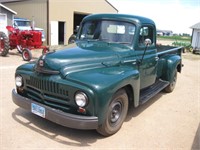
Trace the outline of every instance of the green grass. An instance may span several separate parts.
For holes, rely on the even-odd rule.
[[[157,39],[160,40],[169,40],[173,42],[172,45],[177,47],[181,46],[184,47],[185,52],[186,51],[192,51],[191,42],[191,36],[157,36]]]
[[[157,36],[158,41],[159,39],[164,40],[171,40],[177,42],[177,41],[182,42],[191,42],[191,36]]]

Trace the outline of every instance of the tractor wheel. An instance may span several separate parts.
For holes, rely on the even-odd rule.
[[[2,56],[6,56],[8,54],[9,50],[9,40],[5,33],[1,32],[0,33],[0,55]]]
[[[50,51],[48,47],[47,48],[43,48],[42,52],[42,56],[43,55],[49,52]]]
[[[23,51],[23,49],[21,45],[17,45],[17,50],[21,55]]]
[[[32,58],[32,54],[30,50],[26,48],[24,49],[23,49],[22,53],[22,57],[24,61],[30,61]]]

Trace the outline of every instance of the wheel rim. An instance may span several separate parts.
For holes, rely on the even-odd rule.
[[[121,115],[122,111],[122,104],[118,101],[114,103],[113,104],[110,116],[110,124],[115,124],[119,119]]]
[[[29,59],[29,54],[26,50],[24,53],[24,57],[26,60]]]

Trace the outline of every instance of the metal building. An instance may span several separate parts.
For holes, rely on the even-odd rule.
[[[0,3],[0,31],[4,32],[4,33],[8,34],[7,31],[6,26],[8,25],[12,26],[12,22],[14,15],[18,14],[17,13],[9,8],[5,6]]]
[[[106,0],[51,0],[5,0],[3,4],[12,9],[16,11],[17,11],[18,15],[16,16],[26,18],[32,20],[34,20],[36,26],[44,29],[44,30],[46,34],[46,38],[47,40],[45,44],[53,45],[66,44],[68,43],[68,39],[73,33],[75,29],[80,23],[83,18],[84,17],[89,14],[100,13],[116,13],[119,11],[114,7]]]
[[[191,28],[193,29],[192,34],[192,44],[191,44],[193,48],[193,52],[196,53],[200,53],[200,22],[190,27]]]

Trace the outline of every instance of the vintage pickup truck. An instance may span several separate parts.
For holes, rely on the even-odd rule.
[[[156,46],[156,30],[155,23],[150,19],[143,17],[121,14],[96,14],[85,17],[82,22],[78,31],[75,43],[68,45],[65,49],[50,52],[41,56],[37,61],[22,65],[16,69],[15,80],[16,88],[12,92],[12,99],[15,104],[30,111],[35,114],[61,125],[72,128],[81,129],[96,129],[101,135],[108,136],[114,134],[120,129],[126,117],[129,106],[137,107],[150,99],[156,94],[163,90],[167,92],[173,92],[177,78],[177,72],[181,72],[182,66],[181,52],[182,48]]]

